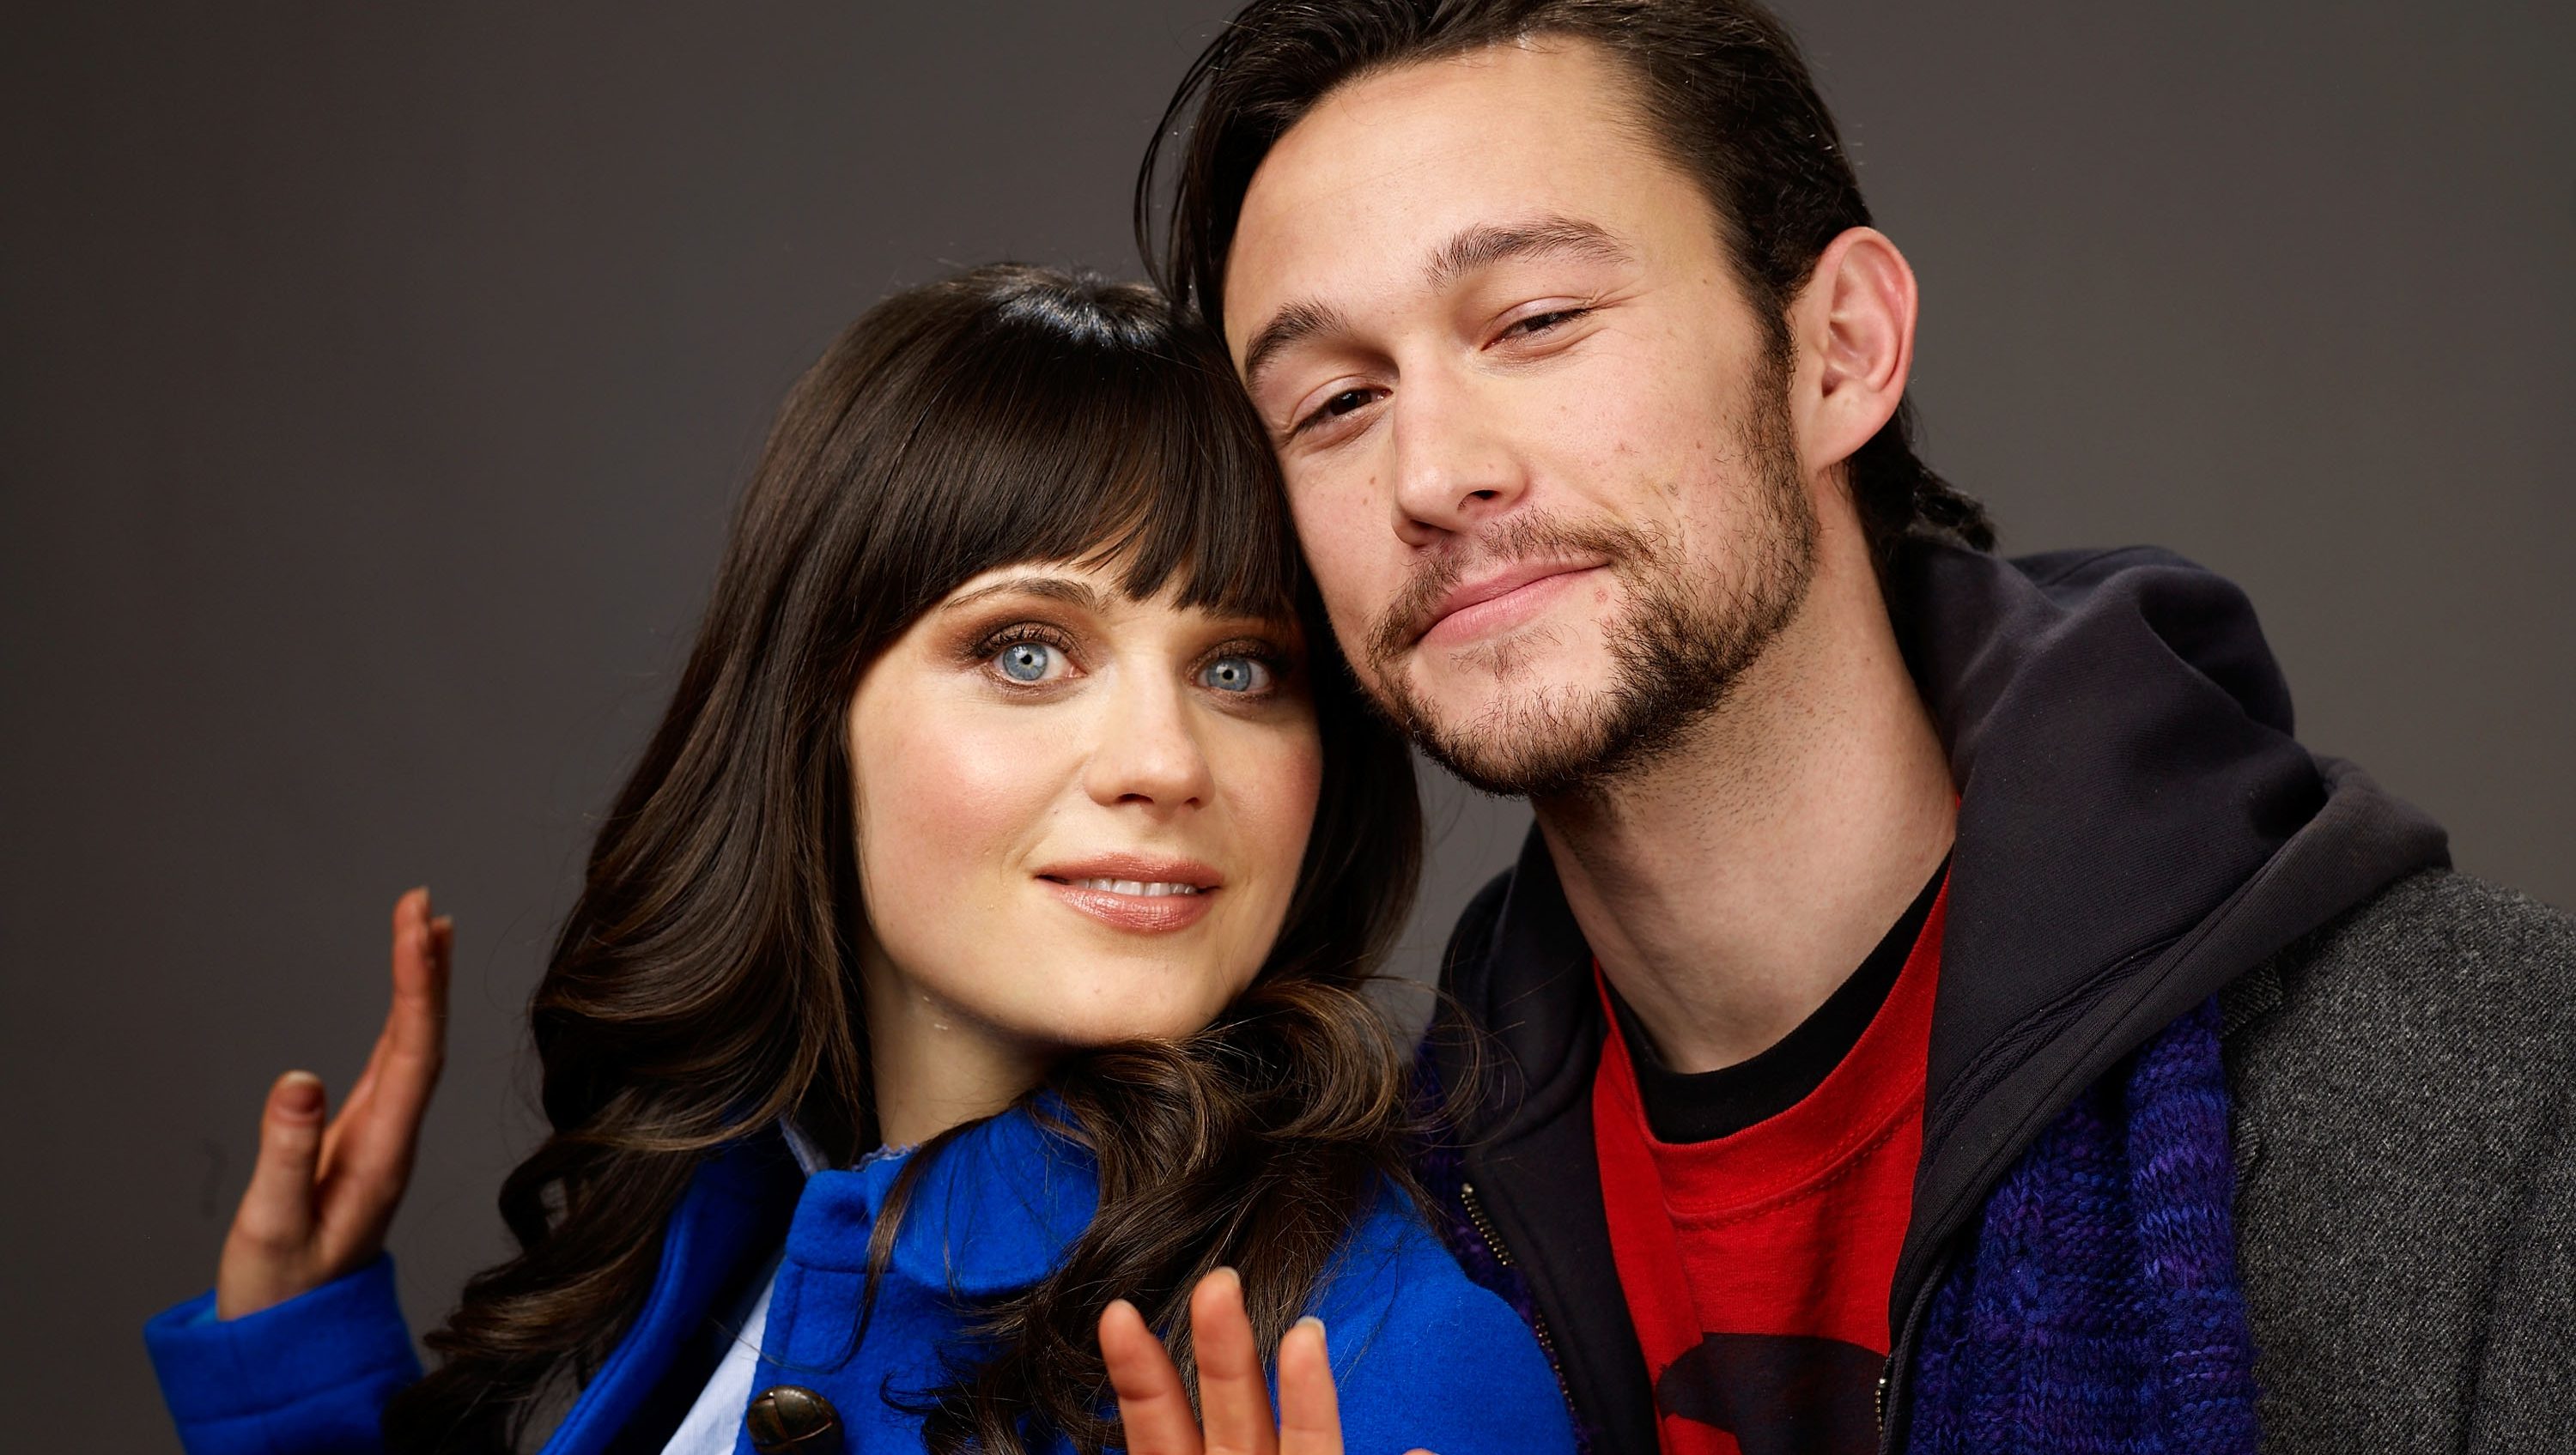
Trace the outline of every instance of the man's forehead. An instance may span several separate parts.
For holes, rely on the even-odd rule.
[[[1623,73],[1586,43],[1566,42],[1543,46],[1503,46],[1365,76],[1331,93],[1273,146],[1248,187],[1227,262],[1224,308],[1227,335],[1239,358],[1284,309],[1342,311],[1439,286],[1464,270],[1523,249],[1524,233],[1553,228],[1558,243],[1621,246],[1620,193],[1640,187],[1666,192],[1679,174],[1641,134]]]

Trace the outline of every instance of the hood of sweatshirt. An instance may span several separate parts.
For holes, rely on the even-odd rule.
[[[2181,1014],[2398,878],[2448,860],[2442,829],[2350,765],[2312,755],[2294,739],[2290,693],[2243,593],[2220,576],[2152,547],[2008,559],[1920,541],[1902,551],[1884,583],[1901,648],[1942,735],[1961,797],[1927,1075],[1924,1151],[1891,1304],[1894,1343],[1944,1254],[2018,1155],[2085,1088]],[[1641,1432],[1651,1448],[1651,1406],[1586,1397],[1584,1387],[1643,1389],[1642,1361],[1621,1309],[1585,1312],[1618,1287],[1600,1201],[1593,1161],[1587,1099],[1603,1033],[1586,947],[1535,832],[1517,867],[1488,887],[1463,918],[1443,975],[1458,1009],[1486,1032],[1485,1097],[1461,1139],[1463,1168],[1552,1323],[1579,1406],[1617,1449]],[[1429,1052],[1445,1078],[1462,1072],[1470,1037],[1436,1033]]]

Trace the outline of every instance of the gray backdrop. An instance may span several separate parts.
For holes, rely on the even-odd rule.
[[[23,1449],[169,1450],[135,1329],[149,1311],[207,1285],[271,1075],[304,1064],[345,1087],[383,1009],[385,910],[402,887],[427,879],[461,925],[452,1066],[394,1242],[413,1318],[426,1324],[500,1244],[492,1192],[532,1131],[519,1015],[598,811],[662,697],[714,562],[723,518],[777,396],[844,321],[889,287],[997,256],[1135,269],[1125,227],[1129,172],[1169,86],[1227,3],[986,4],[927,7],[53,7],[0,45],[0,854],[0,1083],[21,1190],[0,1204],[0,1444]],[[1926,297],[1918,382],[1934,463],[1993,505],[2013,549],[2152,539],[2234,574],[2262,607],[2316,746],[2355,757],[2449,822],[2464,866],[2576,905],[2571,494],[2564,465],[2576,254],[2576,25],[2567,6],[1868,4],[1794,4],[1883,219],[1918,266]],[[1432,946],[1465,892],[1511,852],[1524,812],[1433,785],[1443,837],[1414,952]]]

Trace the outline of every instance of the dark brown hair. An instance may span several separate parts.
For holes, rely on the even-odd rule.
[[[1189,1042],[1121,1046],[1077,1057],[1050,1075],[1059,1123],[1099,1160],[1100,1210],[1054,1277],[980,1313],[982,1359],[924,1398],[931,1449],[1009,1451],[1057,1429],[1089,1451],[1115,1435],[1093,1329],[1111,1294],[1129,1296],[1168,1337],[1199,1274],[1223,1263],[1240,1267],[1265,1348],[1282,1333],[1378,1179],[1404,1177],[1404,1052],[1360,989],[1407,910],[1419,863],[1420,821],[1407,748],[1358,698],[1303,576],[1266,443],[1221,351],[1145,288],[997,266],[892,297],[856,322],[793,388],[740,508],[710,605],[668,711],[598,835],[581,896],[562,931],[530,1012],[552,1134],[507,1178],[499,1202],[519,1254],[475,1278],[432,1344],[444,1363],[388,1407],[386,1433],[399,1451],[508,1449],[553,1396],[591,1375],[641,1309],[657,1267],[663,1223],[710,1152],[790,1113],[844,1156],[877,1144],[855,946],[862,919],[844,714],[862,672],[909,624],[969,577],[1012,563],[1081,561],[1113,567],[1134,596],[1303,622],[1326,767],[1317,816],[1282,934],[1249,992]],[[878,1267],[891,1244],[891,1216],[874,1238]]]
[[[1832,119],[1789,32],[1767,10],[1749,0],[1253,0],[1202,51],[1174,95],[1140,170],[1134,207],[1139,241],[1166,291],[1189,300],[1221,332],[1225,268],[1245,193],[1268,150],[1331,90],[1370,73],[1533,38],[1562,37],[1592,43],[1628,73],[1653,135],[1702,186],[1715,209],[1734,269],[1765,323],[1772,351],[1787,357],[1786,309],[1834,237],[1871,219]],[[1994,534],[1983,507],[1936,476],[1914,453],[1915,416],[1909,400],[1848,462],[1848,478],[1862,524],[1881,566],[1908,532],[1929,532],[1988,550]],[[1187,137],[1174,172],[1168,223],[1158,243],[1154,225],[1164,147]]]

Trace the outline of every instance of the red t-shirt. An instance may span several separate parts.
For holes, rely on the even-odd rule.
[[[1648,1123],[1630,1056],[1614,1013],[1593,1090],[1594,1127],[1615,1263],[1655,1387],[1660,1443],[1666,1455],[1842,1455],[1876,1450],[1875,1391],[1888,1346],[1888,1301],[1920,1152],[1928,1035],[1946,905],[1946,886],[1935,899],[1893,988],[1850,1051],[1815,1090],[1779,1114],[1716,1140],[1681,1145],[1657,1141]]]

